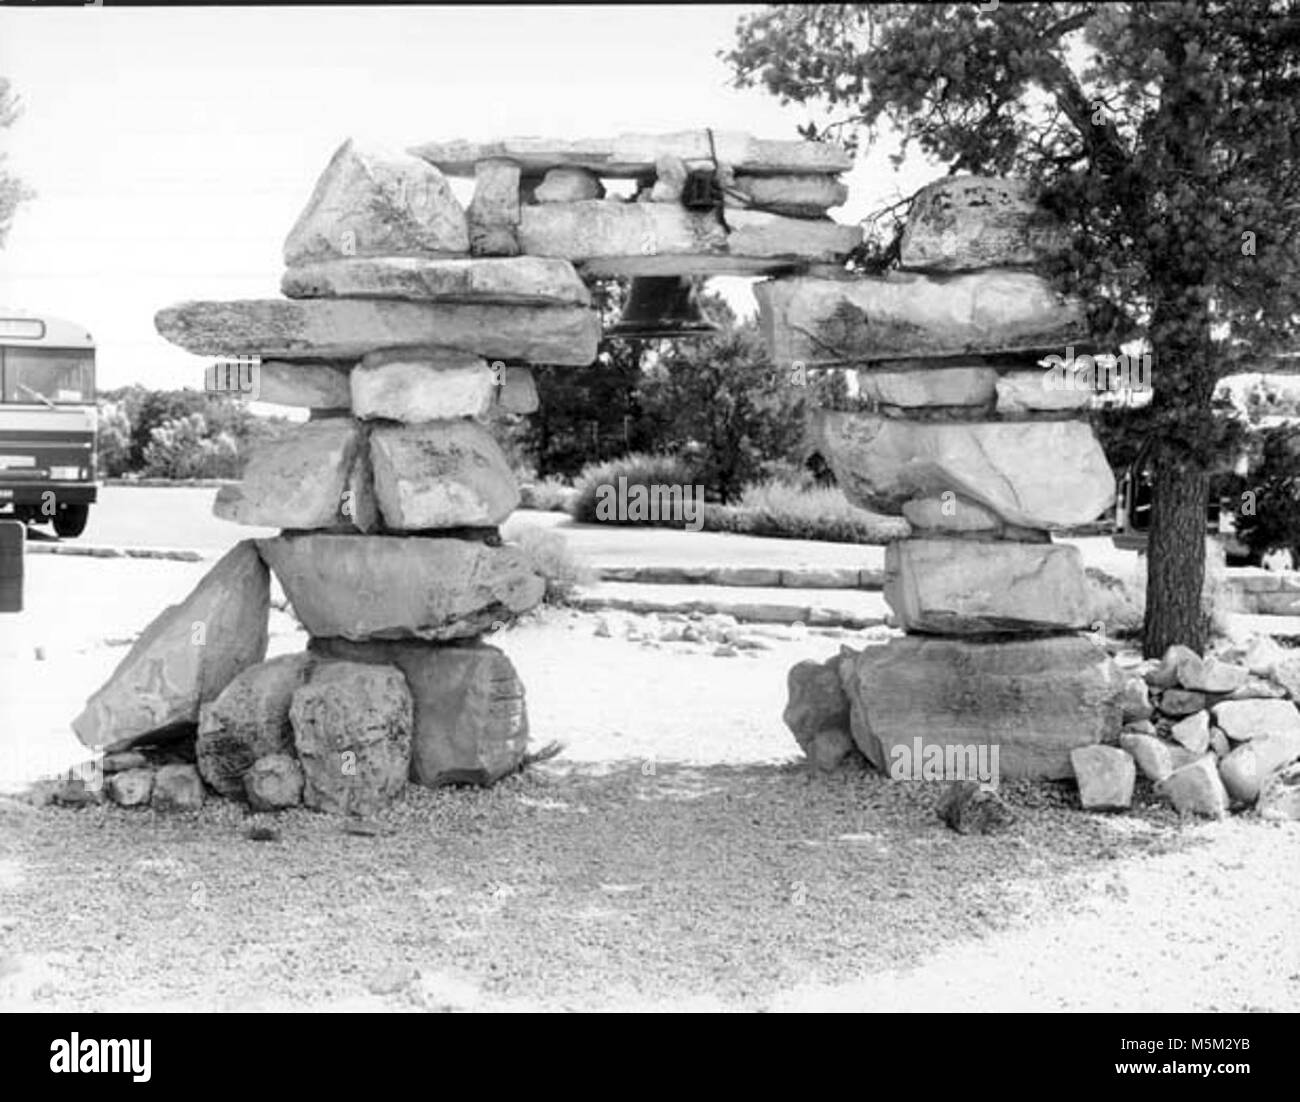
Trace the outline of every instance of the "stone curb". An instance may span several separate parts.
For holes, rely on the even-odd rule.
[[[861,617],[838,609],[768,603],[754,603],[704,600],[694,601],[659,600],[647,598],[610,597],[588,594],[577,594],[570,601],[571,605],[583,611],[618,611],[636,613],[687,613],[698,612],[703,615],[731,615],[739,622],[753,623],[800,624],[811,627],[838,627],[858,629],[885,625],[884,617]]]
[[[118,547],[82,544],[27,542],[25,549],[28,553],[103,558],[129,558],[192,562],[204,561],[207,557],[198,551],[189,549]]]
[[[131,479],[112,478],[101,480],[100,485],[115,488],[127,487],[150,488],[218,488],[229,485],[240,485],[241,479],[179,479],[149,478]]]
[[[884,569],[833,568],[807,568],[785,569],[757,567],[732,567],[604,566],[594,568],[600,581],[666,585],[716,585],[720,586],[807,589],[855,589],[875,591],[883,589]]]

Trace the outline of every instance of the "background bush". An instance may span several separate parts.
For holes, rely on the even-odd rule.
[[[135,476],[163,478],[239,478],[250,453],[261,444],[278,439],[292,430],[296,424],[285,418],[255,415],[241,399],[194,390],[151,391],[137,385],[99,393],[98,466],[100,477],[115,478]]]
[[[543,602],[560,605],[566,604],[579,586],[590,584],[595,578],[595,573],[579,560],[560,533],[536,527],[524,527],[513,540],[529,559],[535,572],[547,583]]]
[[[1280,426],[1264,431],[1259,458],[1252,468],[1235,500],[1234,516],[1237,533],[1256,559],[1275,549],[1290,549],[1295,560],[1300,562],[1300,429],[1290,426]]]
[[[617,491],[620,477],[625,478],[628,492],[635,486],[673,486],[692,487],[696,484],[692,467],[684,460],[676,456],[633,453],[614,460],[591,465],[584,469],[579,477],[569,510],[574,519],[582,523],[610,523],[624,525],[646,524],[655,525],[653,521],[642,522],[622,519],[602,520],[597,514],[600,487],[609,486]],[[682,520],[661,520],[657,526],[683,527]]]
[[[852,505],[838,487],[818,486],[810,472],[789,466],[778,477],[745,486],[736,504],[706,503],[703,507],[703,530],[776,537],[880,545],[907,536],[911,530],[903,518],[878,514]],[[639,524],[680,529],[685,526],[681,518],[662,518],[658,521],[602,520],[596,514],[600,486],[618,487],[618,478],[626,477],[628,490],[637,485],[692,485],[692,467],[678,456],[632,455],[590,467],[584,471],[570,506],[571,516],[583,523]]]
[[[538,510],[567,512],[576,493],[575,489],[562,478],[552,476],[539,481],[522,483],[520,487],[521,508]]]
[[[736,500],[745,484],[768,477],[772,463],[802,465],[806,416],[812,408],[857,408],[861,405],[848,391],[846,372],[831,370],[796,371],[771,363],[755,320],[740,321],[722,297],[704,292],[700,301],[707,316],[722,328],[715,336],[685,340],[601,340],[595,362],[585,367],[534,367],[540,395],[540,409],[516,426],[517,440],[539,477],[558,476],[576,479],[586,467],[632,454],[668,453],[680,456],[690,464],[694,482],[704,486],[708,500],[726,503]],[[600,281],[592,288],[596,307],[607,327],[619,318],[630,281]]]
[[[911,529],[903,518],[877,514],[851,505],[838,488],[812,485],[796,486],[781,479],[746,486],[737,505],[708,505],[705,509],[704,530],[748,535],[862,544],[884,544],[908,535]]]
[[[878,514],[852,505],[838,487],[802,486],[776,480],[745,486],[736,511],[744,518],[745,529],[749,534],[787,538],[870,544],[881,544],[909,535],[910,527],[903,518]]]
[[[171,419],[152,429],[150,442],[144,450],[141,473],[147,477],[177,479],[219,478],[238,478],[241,468],[240,450],[235,439],[228,431],[212,436],[203,413],[194,413],[187,416]]]

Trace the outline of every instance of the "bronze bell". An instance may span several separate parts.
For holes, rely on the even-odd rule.
[[[700,305],[693,281],[689,278],[676,276],[654,277],[633,277],[630,293],[618,322],[605,330],[605,336],[620,339],[671,339],[704,337],[718,333],[722,328],[708,318]]]
[[[724,191],[715,171],[711,169],[698,169],[689,171],[683,185],[681,203],[687,210],[710,210],[722,208],[725,198]]]

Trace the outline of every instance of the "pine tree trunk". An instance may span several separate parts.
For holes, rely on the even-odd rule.
[[[1144,656],[1160,657],[1170,644],[1181,643],[1201,653],[1205,643],[1205,621],[1200,603],[1205,571],[1205,546],[1209,475],[1162,459],[1163,448],[1157,444],[1152,492],[1152,514],[1148,552],[1148,577],[1144,629]]]

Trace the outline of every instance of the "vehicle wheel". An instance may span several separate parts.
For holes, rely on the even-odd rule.
[[[82,534],[87,523],[89,510],[89,505],[85,504],[63,505],[58,511],[53,519],[53,526],[57,535],[62,538],[74,538]]]

